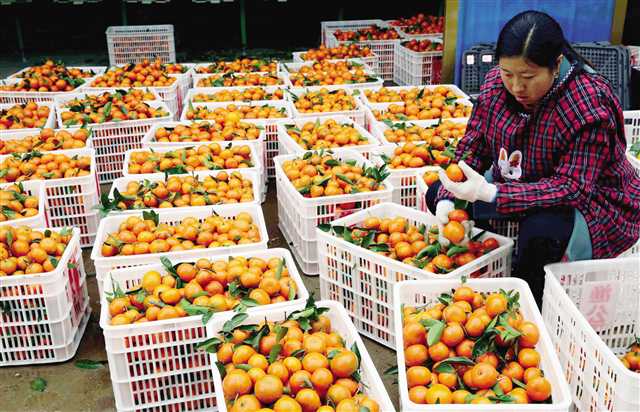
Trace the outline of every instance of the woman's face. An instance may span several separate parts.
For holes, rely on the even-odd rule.
[[[499,63],[501,76],[503,83],[508,91],[513,95],[516,100],[526,108],[532,108],[541,100],[550,89],[554,80],[554,71],[546,67],[539,66],[521,57],[501,57]]]

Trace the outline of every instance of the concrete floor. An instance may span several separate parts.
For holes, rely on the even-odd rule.
[[[87,274],[92,313],[88,326],[76,355],[72,360],[60,364],[5,368],[0,369],[0,411],[105,411],[114,410],[115,406],[108,367],[94,370],[79,369],[74,364],[75,360],[86,359],[106,362],[107,358],[101,329],[98,322],[100,309],[95,274],[90,256],[90,250],[84,250],[83,255]],[[277,206],[275,184],[269,186],[267,201],[262,205],[269,235],[269,247],[280,247],[289,248],[277,226]],[[396,364],[395,352],[367,338],[363,339],[379,373]],[[382,376],[386,388],[394,404],[398,407],[398,398],[397,385],[393,383],[394,378]],[[320,298],[318,277],[302,276],[307,289]],[[30,383],[37,378],[42,378],[48,383],[45,392],[37,392],[31,389]],[[108,186],[103,184],[102,191],[108,191]]]

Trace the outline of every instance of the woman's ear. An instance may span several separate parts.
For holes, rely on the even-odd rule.
[[[556,68],[555,70],[556,76],[559,75],[560,71],[561,64],[565,55],[561,54],[557,57],[556,62]]]

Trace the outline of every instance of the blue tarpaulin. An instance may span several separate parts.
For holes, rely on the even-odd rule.
[[[495,42],[502,27],[509,19],[518,13],[527,10],[537,10],[545,12],[554,17],[562,26],[565,36],[570,42],[609,41],[614,10],[615,0],[460,0],[459,7],[456,56],[455,83],[460,85],[460,76],[463,52],[475,44],[483,42]]]

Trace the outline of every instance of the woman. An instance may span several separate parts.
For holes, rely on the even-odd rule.
[[[500,32],[495,54],[498,65],[488,73],[464,136],[459,143],[455,157],[470,156],[458,163],[467,180],[460,183],[451,181],[444,172],[440,172],[440,182],[431,186],[426,198],[430,209],[435,212],[440,224],[446,224],[454,203],[447,199],[456,198],[472,202],[471,214],[479,223],[486,219],[507,219],[520,221],[515,274],[527,280],[537,300],[541,298],[544,281],[543,265],[565,259],[572,260],[615,257],[635,244],[640,236],[640,179],[625,157],[624,122],[620,105],[606,79],[594,72],[585,60],[574,51],[566,40],[558,23],[546,13],[527,11],[513,17]]]

